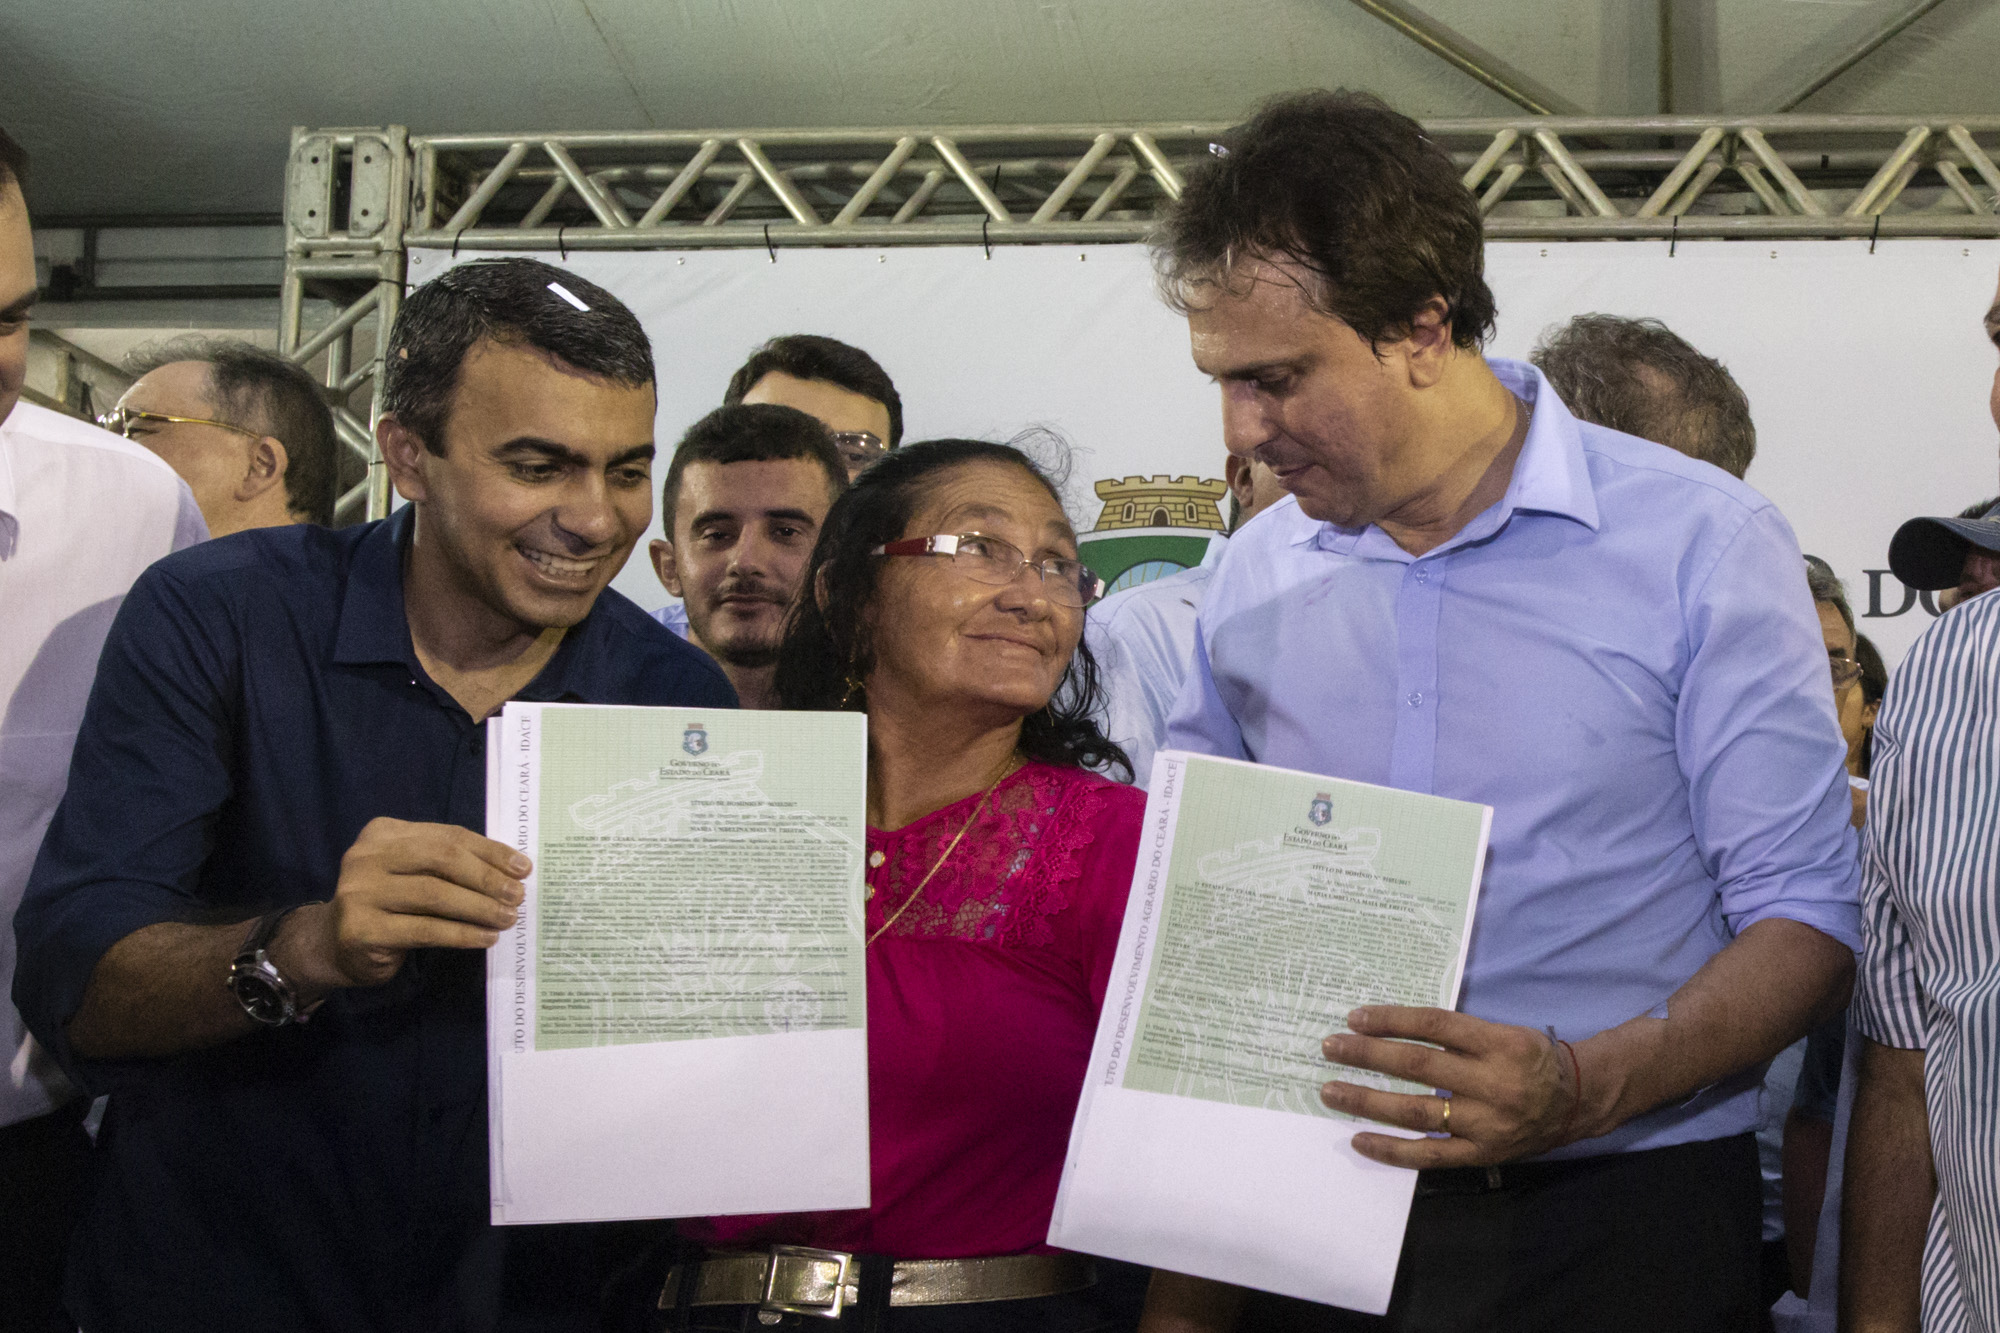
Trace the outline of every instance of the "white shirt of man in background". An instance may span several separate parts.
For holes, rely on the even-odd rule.
[[[106,631],[128,587],[151,561],[208,536],[193,496],[167,465],[144,449],[90,425],[19,400],[25,379],[28,315],[37,291],[28,213],[17,182],[0,182],[0,927],[11,921],[48,821],[64,790],[71,749]],[[67,1094],[57,1075],[14,1058],[26,1034],[9,997],[14,966],[12,930],[0,928],[0,1053],[20,1067],[0,1082],[0,1127],[50,1112]]]
[[[1167,721],[1192,661],[1197,617],[1208,582],[1226,551],[1227,537],[1213,537],[1199,566],[1116,593],[1091,609],[1087,619],[1090,647],[1097,657],[1107,701],[1107,735],[1124,749],[1133,766],[1133,783],[1141,788],[1148,786],[1155,752],[1164,741]],[[1287,493],[1266,464],[1229,455],[1224,469],[1232,503],[1231,534]]]
[[[59,1283],[69,1230],[82,1208],[90,1154],[69,1083],[27,1036],[11,997],[15,960],[13,920],[49,820],[65,791],[71,752],[107,630],[129,586],[154,559],[207,537],[194,497],[167,464],[133,443],[45,408],[22,402],[30,311],[37,293],[28,211],[15,178],[0,171],[0,1306],[10,1327],[45,1327],[59,1319]]]

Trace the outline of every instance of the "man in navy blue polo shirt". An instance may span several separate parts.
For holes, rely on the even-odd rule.
[[[32,1030],[85,1086],[112,1094],[100,1139],[102,1176],[72,1256],[67,1295],[85,1330],[595,1328],[596,1236],[590,1229],[489,1227],[482,954],[513,918],[527,861],[475,831],[484,826],[483,720],[509,699],[729,707],[735,696],[717,668],[606,586],[650,522],[654,403],[652,350],[636,319],[609,293],[544,263],[500,259],[459,266],[411,295],[395,324],[378,443],[406,507],[385,522],[338,530],[306,526],[243,532],[160,561],[138,580],[111,630],[76,748],[68,794],[53,820],[16,922],[20,959],[14,995]]]

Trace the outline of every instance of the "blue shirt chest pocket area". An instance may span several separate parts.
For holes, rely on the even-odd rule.
[[[1506,805],[1491,795],[1474,795],[1468,788],[1516,780],[1543,791],[1559,791],[1585,818],[1616,823],[1661,817],[1663,794],[1685,790],[1678,734],[1678,702],[1684,667],[1674,659],[1678,647],[1672,638],[1629,636],[1622,642],[1608,641],[1558,608],[1514,608],[1505,625],[1465,631],[1490,646],[1473,657],[1460,656],[1454,671],[1440,681],[1439,792]],[[1672,814],[1688,818],[1684,800]]]

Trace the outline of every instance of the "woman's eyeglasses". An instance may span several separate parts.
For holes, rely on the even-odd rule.
[[[956,570],[981,583],[1003,586],[1014,582],[1024,565],[1037,573],[1051,602],[1081,609],[1103,596],[1105,582],[1080,561],[1055,557],[1037,562],[1028,560],[1020,549],[1002,539],[975,533],[909,538],[874,547],[870,554],[889,556],[941,555],[950,557]]]
[[[1833,685],[1836,690],[1842,690],[1859,680],[1863,672],[1861,663],[1845,656],[1837,655],[1829,652],[1829,663]]]

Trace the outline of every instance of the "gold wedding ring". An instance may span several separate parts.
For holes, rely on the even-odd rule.
[[[1451,1099],[1441,1094],[1434,1094],[1441,1104],[1442,1110],[1439,1132],[1446,1135],[1450,1135]]]

